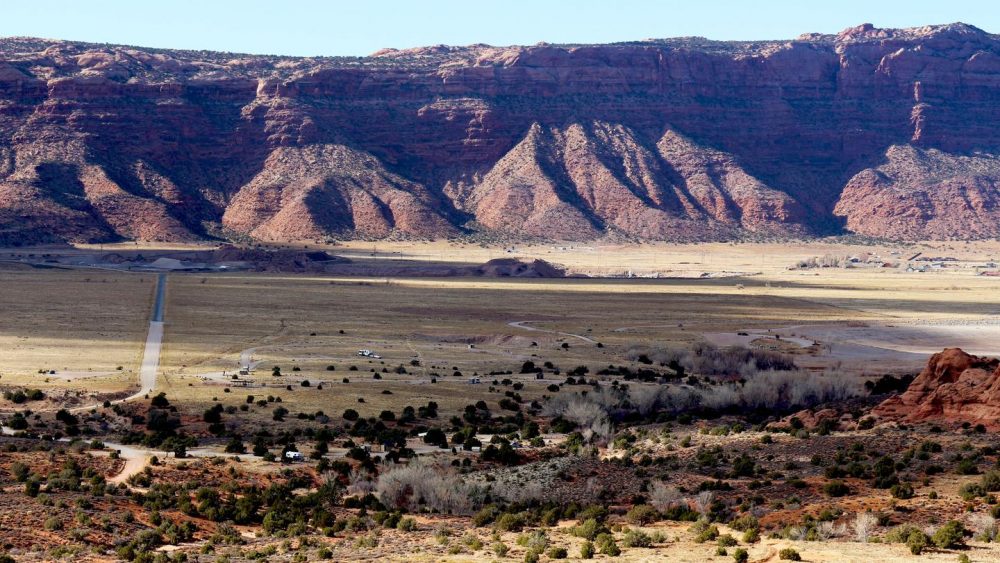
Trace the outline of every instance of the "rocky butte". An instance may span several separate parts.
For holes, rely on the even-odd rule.
[[[880,418],[913,422],[932,421],[947,421],[980,424],[994,430],[1000,428],[1000,360],[970,355],[957,348],[950,348],[932,356],[924,369],[901,395],[891,397],[872,411]]]
[[[152,49],[21,38],[0,39],[0,244],[124,239],[178,241],[217,237],[282,241],[358,237],[441,237],[477,232],[504,238],[693,240],[812,236],[848,232],[895,239],[975,238],[1000,236],[1000,38],[969,25],[955,24],[905,29],[878,29],[866,24],[835,35],[811,34],[783,41],[725,42],[686,38],[603,45],[468,46],[386,50],[361,58],[302,58]]]

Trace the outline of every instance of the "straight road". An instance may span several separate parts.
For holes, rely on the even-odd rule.
[[[596,344],[598,342],[586,336],[576,334],[545,329],[537,327],[529,326],[528,323],[539,322],[539,321],[524,320],[526,321],[513,321],[506,324],[512,327],[530,331],[541,332],[565,336],[575,338],[592,344]]]
[[[166,274],[158,274],[154,303],[142,361],[139,372],[140,390],[125,400],[141,397],[153,392],[156,386],[157,375],[163,336],[164,301],[166,284]]]

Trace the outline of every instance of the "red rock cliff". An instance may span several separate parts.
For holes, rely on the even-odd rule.
[[[443,47],[383,51],[365,58],[296,58],[134,48],[18,38],[0,39],[0,243],[52,240],[182,240],[229,233],[269,240],[396,236],[437,237],[469,230],[495,231],[511,237],[587,239],[613,234],[634,238],[680,240],[724,239],[753,233],[796,236],[847,231],[894,238],[989,237],[1000,235],[1000,39],[971,26],[957,24],[900,30],[859,26],[835,36],[807,35],[791,41],[719,42],[688,38],[597,46]]]

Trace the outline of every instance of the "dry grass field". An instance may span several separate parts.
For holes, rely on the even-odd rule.
[[[819,349],[798,355],[800,366],[841,366],[849,373],[914,370],[935,349],[957,344],[982,353],[996,351],[1000,328],[991,321],[1000,310],[999,278],[974,275],[1000,251],[997,243],[942,243],[878,247],[827,243],[757,244],[531,246],[503,249],[466,244],[402,242],[373,244],[353,242],[328,248],[357,262],[457,262],[475,264],[497,257],[540,258],[587,275],[661,275],[659,279],[570,278],[564,279],[461,278],[354,278],[284,274],[170,274],[168,284],[160,389],[201,403],[223,394],[223,372],[230,374],[246,359],[255,362],[254,381],[272,384],[327,383],[323,391],[296,389],[288,399],[306,409],[334,412],[364,396],[363,412],[437,399],[447,411],[485,393],[493,371],[518,371],[523,361],[551,362],[564,372],[584,364],[593,371],[623,361],[624,351],[636,345],[688,343],[710,337],[725,343],[739,332],[816,341]],[[0,271],[0,299],[6,313],[0,321],[0,373],[10,384],[114,390],[130,388],[139,361],[153,292],[153,276],[101,270],[60,270],[7,266]],[[878,267],[789,269],[792,264],[816,256],[875,256],[900,263],[916,254],[957,258],[945,268],[925,273]],[[550,382],[525,381],[525,397],[541,396]],[[107,245],[70,252],[125,251],[135,245]],[[373,349],[384,357],[377,361],[356,357],[357,349]],[[285,379],[270,377],[272,366],[281,366]],[[464,382],[474,374],[483,380],[481,387]],[[389,370],[375,381],[371,370]],[[57,374],[39,375],[38,369],[55,369]],[[244,398],[234,387],[231,400]],[[407,374],[393,373],[401,365]]]
[[[151,275],[130,275],[108,271],[79,271],[33,268],[22,266],[0,266],[0,361],[0,373],[4,384],[60,387],[64,386],[112,390],[132,385],[140,359],[147,326],[155,277]],[[54,371],[54,374],[40,374],[39,370]]]
[[[168,296],[162,389],[177,397],[206,399],[205,376],[213,377],[210,396],[220,396],[217,373],[234,371],[246,349],[259,364],[252,379],[269,383],[325,382],[325,389],[281,393],[303,409],[339,412],[362,396],[368,401],[358,409],[373,415],[389,405],[417,405],[436,399],[449,412],[486,392],[487,382],[504,377],[485,375],[495,371],[518,371],[524,361],[551,362],[565,372],[584,364],[592,371],[623,362],[627,348],[647,342],[688,342],[701,339],[705,332],[780,326],[791,323],[841,321],[858,318],[860,314],[837,307],[768,294],[735,290],[731,281],[685,282],[654,280],[491,280],[480,279],[358,280],[236,275],[211,277],[172,276]],[[537,382],[532,375],[522,395],[533,399],[554,381]],[[373,381],[370,369],[392,371],[400,365],[409,372],[404,375],[382,374],[382,381]],[[384,357],[380,361],[356,357],[358,349],[372,349]],[[472,375],[483,377],[483,386],[465,383]],[[283,378],[271,377],[272,366],[282,367]],[[520,322],[536,331],[510,325]],[[381,389],[390,389],[392,396],[380,395]],[[466,377],[453,377],[456,369]]]

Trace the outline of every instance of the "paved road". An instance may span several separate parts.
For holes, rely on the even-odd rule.
[[[145,347],[139,373],[140,390],[136,393],[125,400],[141,397],[153,392],[156,386],[157,375],[163,336],[163,324],[164,300],[166,284],[166,274],[158,274],[157,283],[154,303]]]
[[[166,274],[158,274],[156,292],[151,321],[154,322],[163,322],[164,301],[166,285]]]

